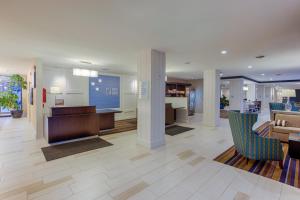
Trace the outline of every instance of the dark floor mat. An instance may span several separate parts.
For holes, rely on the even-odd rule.
[[[173,136],[189,131],[195,129],[193,128],[186,127],[175,125],[174,126],[166,127],[165,132],[168,135]]]
[[[91,138],[93,139],[89,139],[78,141],[62,144],[45,147],[42,148],[42,151],[47,161],[49,161],[57,159],[76,154],[92,150],[109,146],[113,145],[112,144],[100,138]]]

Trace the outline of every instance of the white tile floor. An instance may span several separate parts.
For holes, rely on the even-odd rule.
[[[147,200],[157,199],[164,200],[177,200],[221,199],[225,200],[238,199],[270,199],[275,200],[300,199],[300,190],[278,182],[212,161],[212,159],[227,149],[233,144],[227,119],[221,121],[221,127],[215,128],[204,127],[201,123],[201,115],[190,118],[190,123],[184,125],[196,128],[191,131],[174,137],[166,136],[167,142],[165,146],[151,151],[141,146],[136,144],[136,131],[103,137],[115,145],[100,149],[48,162],[44,160],[40,147],[47,145],[44,140],[35,140],[32,128],[25,118],[16,120],[9,118],[0,118],[0,198],[5,200],[44,199],[54,200],[58,199],[77,200],[101,200],[124,199]]]

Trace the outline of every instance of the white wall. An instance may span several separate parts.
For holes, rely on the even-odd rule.
[[[47,103],[45,106],[45,112],[48,112],[50,107],[54,106],[55,101],[55,97],[64,99],[65,106],[80,106],[89,105],[89,81],[88,77],[73,76],[72,69],[64,68],[46,67],[44,70],[44,82],[43,87],[47,89]],[[107,75],[120,76],[120,108],[123,112],[116,115],[116,120],[134,118],[136,117],[136,109],[137,103],[136,94],[133,90],[133,83],[136,79],[136,76],[127,75],[109,74],[104,74]],[[50,87],[53,86],[60,87],[62,94],[55,95],[50,93]]]
[[[230,79],[229,88],[230,93],[229,104],[230,110],[243,110],[243,87],[244,83],[243,79],[232,79],[231,81]]]
[[[42,92],[43,78],[44,74],[43,71],[44,69],[41,60],[37,59],[35,59],[33,64],[31,68],[29,70],[27,76],[27,88],[28,86],[27,93],[28,102],[27,107],[27,115],[28,119],[36,132],[36,138],[42,138],[43,136],[43,118],[42,97]],[[34,87],[33,82],[34,70],[34,66],[36,66],[36,88],[33,89],[33,105],[30,104],[29,98],[31,89],[29,89]]]

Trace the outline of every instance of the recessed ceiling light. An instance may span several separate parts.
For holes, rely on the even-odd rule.
[[[273,79],[274,78],[270,78],[271,82]]]
[[[223,73],[218,74],[221,76],[223,76]]]
[[[251,69],[254,67],[250,65],[249,64],[248,68]]]
[[[189,62],[190,61],[184,63],[187,65],[192,64]]]
[[[261,76],[264,76],[266,74],[262,73]]]
[[[221,53],[222,54],[224,55],[228,53],[227,52],[226,50],[222,50]]]

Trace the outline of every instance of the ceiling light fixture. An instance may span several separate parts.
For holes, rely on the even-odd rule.
[[[249,64],[248,68],[251,69],[254,67],[250,65]]]
[[[189,62],[190,61],[184,63],[187,65],[192,64]]]
[[[265,76],[264,72],[263,74],[262,72],[261,76]]]
[[[91,65],[92,63],[92,62],[81,60],[80,59],[80,63],[85,64]]]
[[[223,76],[223,73],[218,74],[221,76]]]
[[[226,50],[222,50],[221,53],[222,54],[224,55],[228,53],[227,52]]]
[[[92,77],[98,77],[98,72],[93,70],[84,69],[74,68],[73,71],[73,75],[76,76]]]

